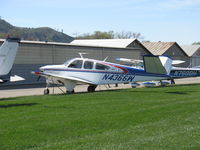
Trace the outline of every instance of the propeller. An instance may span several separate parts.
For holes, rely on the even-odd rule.
[[[42,76],[38,76],[37,81],[39,81],[41,77]]]

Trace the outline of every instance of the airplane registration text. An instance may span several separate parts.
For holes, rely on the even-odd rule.
[[[118,81],[133,82],[133,80],[135,77],[136,76],[130,75],[116,74],[105,74],[102,79],[103,80]]]

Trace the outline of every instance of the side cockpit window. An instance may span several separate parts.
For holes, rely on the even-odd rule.
[[[110,68],[110,67],[103,64],[97,63],[96,62],[96,66],[95,69],[100,70],[109,70]]]
[[[84,64],[84,69],[93,69],[93,62],[91,61],[85,61]]]
[[[82,68],[82,66],[83,60],[76,60],[74,61],[70,64],[69,64],[68,68]]]

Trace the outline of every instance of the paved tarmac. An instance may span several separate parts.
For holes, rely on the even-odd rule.
[[[22,88],[12,89],[8,89],[8,88],[4,90],[5,89],[1,89],[0,92],[0,98],[19,97],[17,96],[20,96],[43,95],[43,90],[44,92],[45,87],[42,87],[38,88]],[[97,86],[96,91],[105,90],[121,89],[126,88],[130,88],[132,87],[128,84],[119,84],[118,87],[115,87],[115,85],[110,85],[110,87],[107,86],[109,85],[103,85]],[[49,87],[50,93],[51,94],[64,94],[66,90],[65,91],[65,87]],[[87,89],[88,85],[78,85],[75,87],[75,91],[76,93],[87,92]]]
[[[10,89],[8,88],[2,89],[1,87],[0,94],[0,98],[6,98],[13,97],[24,96],[39,95],[43,95],[44,87],[34,88],[29,88],[29,86],[22,86],[21,88],[13,89],[14,88]],[[119,84],[118,87],[115,87],[115,85],[110,85],[110,87],[107,86],[109,85],[101,85],[96,88],[96,91],[104,90],[108,90],[119,89],[131,88],[132,87],[128,84]],[[195,78],[179,79],[177,79],[175,80],[176,84],[193,84],[197,83],[200,84],[200,77]],[[50,87],[50,94],[63,94],[64,91],[65,93],[65,89],[64,87],[60,87],[63,91],[56,87]],[[87,92],[87,89],[88,85],[79,85],[75,87],[75,92],[78,93],[83,92]]]

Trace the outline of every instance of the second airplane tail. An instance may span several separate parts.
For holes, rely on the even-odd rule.
[[[0,76],[6,75],[10,72],[14,62],[16,55],[19,45],[20,39],[18,38],[7,38],[0,48]]]
[[[161,74],[165,74],[169,75],[172,68],[172,59],[166,56],[156,56],[150,55],[146,55],[143,57],[144,63],[144,68],[146,72],[150,73]]]

